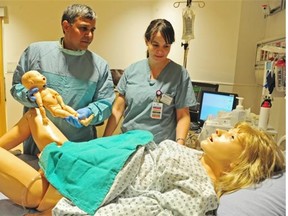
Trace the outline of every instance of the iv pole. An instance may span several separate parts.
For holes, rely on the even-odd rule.
[[[192,0],[187,0],[187,2],[181,1],[174,2],[173,6],[176,8],[178,8],[181,2],[182,3],[186,3],[186,7],[190,8],[192,3],[197,3],[200,8],[203,8],[205,6],[205,2],[203,1],[194,1],[192,2]],[[183,65],[186,69],[187,65],[187,59],[189,47],[189,41],[187,40],[185,40],[184,44],[182,41],[181,46],[182,47],[183,45],[184,49],[184,56]],[[183,27],[184,29],[184,26]]]
[[[189,42],[187,41],[186,40],[184,44],[182,41],[181,46],[185,47],[184,48],[184,56],[183,65],[186,69],[187,65],[187,58],[189,47]]]
[[[186,39],[184,44],[182,41],[181,46],[182,47],[183,45],[184,49],[184,54],[183,65],[186,69],[187,65],[187,59],[189,47],[189,41],[187,40]],[[191,8],[190,7],[192,3],[192,0],[187,0],[186,8],[187,7]]]
[[[198,3],[198,7],[202,8],[205,7],[205,2],[203,1],[192,1],[194,2],[190,1],[192,3]],[[176,2],[175,1],[173,5],[176,9],[177,8],[179,7],[181,3],[186,3],[186,1],[177,1]],[[187,0],[187,5],[189,3]]]

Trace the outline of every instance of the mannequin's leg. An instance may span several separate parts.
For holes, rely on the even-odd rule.
[[[30,133],[31,134],[29,126],[26,118],[23,116],[16,125],[15,125],[7,132],[1,137],[0,138],[0,147],[5,148],[3,149],[9,150],[19,145],[20,144],[29,137]]]
[[[46,178],[33,168],[17,157],[12,154],[8,151],[0,147],[0,191],[6,196],[14,202],[19,205],[31,208],[36,208],[41,211],[49,210],[53,208],[62,196],[59,193],[56,189],[47,182]]]
[[[47,211],[51,211],[52,209],[63,196],[50,184],[49,185],[38,207],[37,206],[37,210],[42,212]]]
[[[67,139],[55,125],[50,120],[47,126],[42,124],[42,118],[38,109],[31,109],[25,114],[15,126],[0,138],[0,191],[8,197],[14,202],[20,205],[27,207],[34,208],[38,207],[39,210],[44,211],[53,207],[62,196],[46,181],[45,177],[43,177],[34,169],[23,161],[6,150],[4,149],[10,149],[24,141],[29,135],[32,135],[40,150],[41,150],[48,144],[54,141],[61,146]]]
[[[58,145],[62,145],[64,142],[68,140],[58,128],[49,120],[47,125],[43,125],[42,120],[39,109],[30,109],[26,114],[25,112],[25,117],[29,125],[32,136],[38,147],[40,151],[42,151],[44,147],[48,144],[52,142],[56,142]]]
[[[15,147],[21,143],[25,140],[32,134],[33,138],[41,152],[45,146],[50,143],[54,141],[59,145],[62,145],[67,139],[57,127],[49,120],[48,125],[43,125],[42,118],[39,109],[31,109],[27,112],[26,112],[16,125],[15,125],[6,133],[0,138],[0,147],[9,150]]]
[[[43,195],[46,191],[47,185],[44,184],[40,175],[37,171],[20,159],[12,154],[8,151],[0,147],[0,191],[14,202],[20,205],[27,207],[37,207],[41,200]]]

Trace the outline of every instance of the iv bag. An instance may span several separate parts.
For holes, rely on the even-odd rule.
[[[182,39],[186,41],[188,41],[192,39],[194,39],[194,25],[195,15],[190,7],[185,7],[187,8],[184,8],[182,13],[183,25],[183,32]]]

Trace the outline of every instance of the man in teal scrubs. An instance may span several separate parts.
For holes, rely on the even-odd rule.
[[[96,15],[94,11],[86,5],[75,4],[67,7],[63,14],[61,23],[64,37],[57,41],[36,42],[27,47],[23,53],[19,61],[13,77],[13,81],[11,91],[12,96],[19,102],[24,105],[24,112],[33,107],[37,107],[33,95],[38,89],[26,89],[21,83],[21,78],[24,73],[30,70],[36,70],[43,74],[47,79],[47,86],[59,92],[65,103],[76,110],[82,119],[94,114],[94,118],[90,124],[86,127],[81,124],[76,118],[70,117],[66,119],[56,118],[47,112],[48,117],[62,132],[70,141],[87,141],[97,136],[95,125],[101,123],[111,115],[111,107],[115,97],[113,83],[109,67],[106,61],[101,57],[95,53],[88,50],[88,47],[93,40],[96,23]],[[39,151],[31,137],[24,142],[24,153],[36,155]]]

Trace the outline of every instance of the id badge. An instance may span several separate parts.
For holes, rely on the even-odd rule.
[[[153,119],[161,119],[162,117],[163,108],[163,104],[161,103],[156,102],[152,102],[152,104],[150,116]]]
[[[173,99],[173,98],[167,95],[168,94],[163,94],[160,100],[160,102],[161,102],[167,105],[170,105]]]

